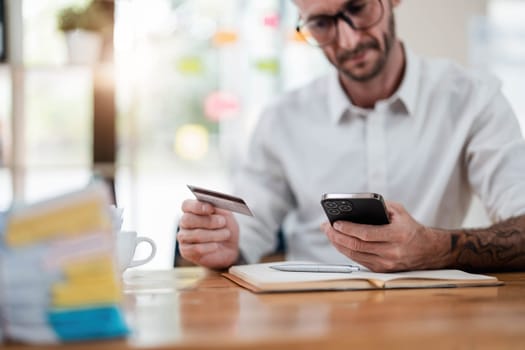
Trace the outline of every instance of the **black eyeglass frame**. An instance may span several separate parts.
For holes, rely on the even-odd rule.
[[[382,0],[376,0],[379,2],[381,10],[381,14],[379,15],[377,20],[370,24],[366,26],[362,27],[356,27],[351,18],[346,15],[344,10],[339,11],[333,15],[327,15],[325,16],[330,17],[335,25],[336,32],[333,38],[325,43],[319,43],[310,41],[306,36],[302,34],[301,28],[303,28],[307,22],[303,19],[299,17],[296,27],[296,32],[308,43],[313,46],[317,47],[321,47],[326,46],[332,43],[337,39],[339,34],[338,29],[337,23],[339,19],[341,19],[350,26],[353,30],[360,31],[366,30],[371,28],[378,24],[383,18],[385,11],[384,6]]]

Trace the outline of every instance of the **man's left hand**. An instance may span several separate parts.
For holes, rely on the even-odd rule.
[[[321,228],[335,247],[346,256],[373,271],[380,272],[386,272],[442,268],[447,265],[447,258],[450,251],[450,238],[446,231],[439,231],[428,228],[415,221],[400,203],[387,202],[387,208],[390,218],[390,224],[384,225],[365,225],[344,221],[336,221],[333,227],[327,222],[322,224]]]

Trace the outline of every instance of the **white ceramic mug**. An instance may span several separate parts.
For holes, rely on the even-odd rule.
[[[156,244],[149,238],[140,236],[134,231],[121,231],[116,234],[117,259],[120,272],[130,268],[145,264],[152,260],[156,253]],[[148,243],[151,248],[149,256],[142,259],[133,259],[138,245],[143,242]]]

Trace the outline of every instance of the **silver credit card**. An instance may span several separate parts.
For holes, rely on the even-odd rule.
[[[235,196],[190,185],[186,185],[199,201],[205,202],[209,203],[218,208],[225,209],[231,211],[249,216],[254,216],[253,214],[243,199]]]

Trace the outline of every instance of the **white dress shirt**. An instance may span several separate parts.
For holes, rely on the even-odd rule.
[[[516,116],[500,90],[500,83],[495,78],[477,75],[447,60],[424,59],[406,50],[406,69],[401,85],[390,98],[377,102],[373,109],[365,109],[354,106],[342,89],[335,71],[298,90],[285,94],[265,110],[258,122],[244,163],[235,180],[235,192],[245,199],[254,212],[255,218],[237,216],[240,226],[240,248],[247,261],[254,262],[275,249],[278,227],[284,227],[287,249],[287,258],[335,263],[350,263],[349,259],[335,249],[320,228],[320,224],[327,220],[320,205],[321,194],[328,193],[376,192],[382,194],[385,200],[400,202],[418,222],[428,226],[440,228],[457,228],[461,226],[473,195],[477,195],[494,221],[525,214],[525,145]]]

